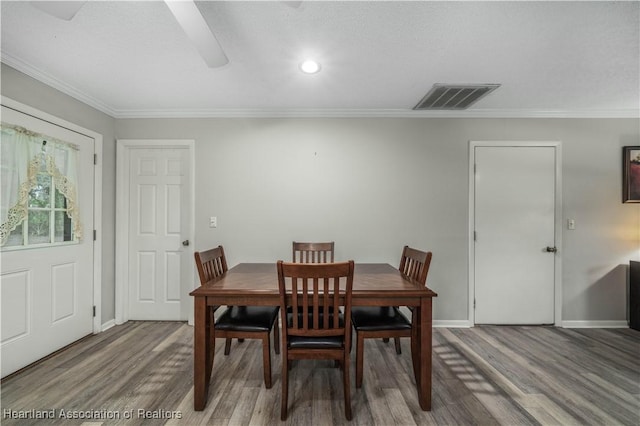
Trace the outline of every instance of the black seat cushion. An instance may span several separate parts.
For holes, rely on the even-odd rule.
[[[293,349],[300,348],[311,349],[309,348],[318,349],[341,348],[344,343],[344,336],[325,336],[319,337],[315,336],[311,337],[307,336],[288,336],[288,346]],[[293,314],[288,312],[287,316],[288,326],[292,328],[293,322]],[[338,321],[339,323],[339,327],[344,327],[344,316],[340,312]],[[303,318],[302,310],[300,307],[298,315],[299,326],[301,327]],[[311,327],[313,320],[312,314],[308,314],[308,321],[309,327]],[[319,319],[319,324],[322,328],[323,315],[321,311]],[[331,316],[329,320],[329,327],[333,327],[333,316]]]
[[[308,336],[288,336],[288,344],[291,349],[319,349],[342,348],[344,344],[344,337],[342,336],[306,337]]]
[[[215,328],[220,330],[235,331],[270,331],[277,317],[279,311],[279,307],[261,306],[233,306],[226,309],[224,313],[216,320]]]
[[[402,314],[398,308],[390,306],[386,307],[359,307],[352,307],[352,322],[356,330],[371,331],[396,330],[411,329],[411,323],[404,314]]]

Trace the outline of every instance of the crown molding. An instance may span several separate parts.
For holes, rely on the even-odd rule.
[[[75,87],[66,83],[15,57],[2,51],[0,58],[1,62],[61,92],[79,101],[104,113],[112,117],[116,118],[116,111],[104,103],[97,99],[86,94]]]
[[[343,109],[339,108],[325,109],[243,109],[152,109],[134,110],[114,108],[70,85],[5,52],[1,52],[1,62],[67,95],[116,119],[151,118],[640,118],[640,109],[606,110],[570,110],[496,109],[473,109],[458,111],[453,110],[439,111],[415,111],[411,109]]]
[[[159,110],[117,110],[114,118],[640,118],[640,110],[499,110],[478,109],[459,111],[418,111],[399,109],[205,109]]]

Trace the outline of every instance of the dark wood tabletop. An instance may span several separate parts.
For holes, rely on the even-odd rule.
[[[199,287],[190,293],[191,296],[213,296],[218,297],[231,296],[249,297],[256,295],[262,298],[272,296],[276,298],[274,305],[279,305],[279,294],[276,269],[276,263],[241,263],[230,269],[228,273],[218,279],[214,279]],[[374,298],[397,297],[399,292],[403,296],[412,298],[419,297],[434,297],[438,295],[428,288],[403,277],[399,270],[388,264],[361,263],[355,265],[353,289],[353,298]],[[388,299],[381,306],[389,305]]]

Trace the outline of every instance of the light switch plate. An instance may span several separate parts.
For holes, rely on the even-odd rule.
[[[217,226],[217,217],[212,216],[211,218],[210,216],[210,221],[209,226],[212,228],[216,228]]]

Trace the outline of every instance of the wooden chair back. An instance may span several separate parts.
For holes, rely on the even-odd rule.
[[[201,252],[195,252],[194,254],[201,284],[202,285],[211,280],[218,277],[226,272],[228,268],[224,251],[223,246],[219,245],[218,247]]]
[[[292,244],[293,252],[293,263],[334,263],[334,242],[298,242],[294,241]]]
[[[404,246],[401,258],[399,269],[405,276],[415,280],[423,285],[426,285],[426,281],[432,256],[432,252],[426,252],[415,249],[408,246]]]
[[[284,346],[288,336],[322,337],[335,336],[345,336],[344,347],[350,348],[351,322],[351,305],[354,265],[353,261],[334,263],[313,264],[305,263],[286,263],[282,261],[278,261],[277,265],[281,307],[281,311],[286,313],[289,306],[291,312],[298,312],[298,315],[291,315],[291,321],[287,320],[283,314]],[[343,321],[340,308],[345,305]]]

